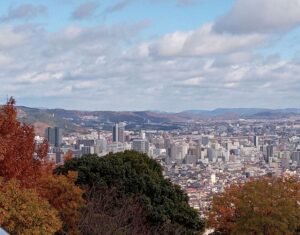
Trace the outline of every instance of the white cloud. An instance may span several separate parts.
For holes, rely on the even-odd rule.
[[[150,45],[150,50],[154,55],[163,56],[208,56],[220,54],[224,54],[241,51],[247,49],[247,50],[258,45],[262,43],[266,40],[266,36],[262,34],[235,35],[229,34],[220,34],[216,33],[212,30],[213,24],[206,24],[196,30],[187,32],[177,32],[169,34],[163,37],[157,41]]]
[[[214,29],[218,32],[243,33],[253,33],[257,32],[262,33],[278,31],[284,31],[289,30],[295,27],[300,25],[300,0],[236,0],[233,8],[216,22]]]
[[[232,66],[232,71],[228,73],[225,77],[225,81],[237,82],[243,79],[249,71],[249,69],[248,67],[240,66]]]
[[[12,61],[13,60],[9,57],[4,55],[0,55],[0,67],[3,66],[5,66],[11,63]]]
[[[197,86],[201,84],[204,79],[203,77],[192,77],[194,78],[190,78],[188,79],[183,81],[182,84],[183,85],[193,86]]]
[[[138,36],[141,30],[146,27],[143,22],[135,24],[99,25],[91,27],[73,26],[66,27],[57,32],[48,32],[44,30],[22,27],[0,27],[0,32],[4,32],[0,38],[0,49],[7,48],[0,59],[5,63],[7,57],[10,62],[5,65],[1,66],[0,81],[1,87],[0,96],[4,97],[8,94],[15,96],[22,102],[25,98],[31,98],[27,105],[71,108],[75,109],[130,110],[157,109],[175,111],[191,108],[209,108],[229,106],[243,107],[248,106],[286,106],[285,102],[290,102],[291,106],[298,106],[294,100],[299,100],[299,86],[300,63],[278,57],[271,59],[265,56],[259,56],[251,49],[262,45],[268,38],[262,34],[232,35],[228,33],[217,33],[212,30],[212,24],[207,24],[197,29],[186,32],[175,32],[164,36],[154,41],[143,41]]]
[[[11,26],[4,26],[0,27],[0,49],[10,48],[16,46],[20,45],[24,42],[25,38],[25,36],[20,32],[19,32]]]

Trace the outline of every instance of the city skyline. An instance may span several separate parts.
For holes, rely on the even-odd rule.
[[[1,1],[0,6],[0,56],[1,82],[0,101],[4,101],[7,95],[16,97],[18,105],[33,107],[60,108],[82,110],[157,110],[175,112],[194,109],[212,110],[216,108],[286,108],[293,107],[298,108],[300,72],[300,0],[294,0],[202,0],[153,0],[81,1],[77,0],[49,1]]]

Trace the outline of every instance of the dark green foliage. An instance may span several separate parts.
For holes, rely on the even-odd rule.
[[[188,203],[188,196],[181,190],[179,186],[173,184],[168,180],[163,178],[162,169],[159,163],[151,159],[147,155],[132,151],[126,151],[123,153],[109,154],[102,158],[95,155],[90,155],[68,161],[62,166],[57,169],[57,173],[65,174],[70,170],[78,171],[79,174],[77,182],[80,185],[95,189],[99,191],[113,188],[117,188],[120,198],[135,198],[143,209],[146,218],[149,225],[157,231],[161,228],[160,233],[174,234],[174,231],[181,231],[180,234],[194,234],[203,230],[204,224],[200,219],[197,211],[191,208]]]

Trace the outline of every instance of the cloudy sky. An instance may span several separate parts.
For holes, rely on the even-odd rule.
[[[101,0],[97,1],[69,0],[6,0],[0,2],[0,102],[4,102],[7,96],[15,96],[19,105],[34,107],[64,108],[86,110],[152,110],[175,111],[191,109],[213,109],[219,107],[265,107],[269,108],[300,107],[300,0]]]

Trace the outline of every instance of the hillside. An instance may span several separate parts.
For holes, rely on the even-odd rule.
[[[56,126],[63,128],[67,132],[86,132],[88,128],[95,127],[105,124],[104,128],[109,128],[114,122],[125,122],[132,126],[146,124],[150,125],[159,124],[168,124],[173,125],[177,123],[198,121],[221,120],[238,120],[239,118],[248,119],[275,119],[295,117],[300,118],[300,109],[274,109],[241,108],[206,110],[189,110],[176,113],[171,113],[155,111],[83,111],[59,109],[43,109],[20,106],[18,109],[18,116],[20,121],[33,124],[38,135],[43,135],[46,128]]]

